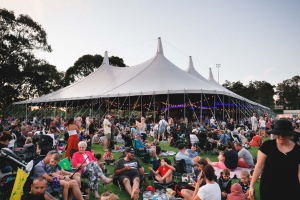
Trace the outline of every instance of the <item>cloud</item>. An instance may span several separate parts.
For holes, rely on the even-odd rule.
[[[268,68],[270,69],[266,69],[264,72],[264,74],[268,73],[274,69],[275,68]]]
[[[256,77],[254,75],[250,75],[246,77],[245,80],[246,81],[250,81],[254,79]]]

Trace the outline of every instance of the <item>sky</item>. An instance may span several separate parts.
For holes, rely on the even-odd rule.
[[[99,54],[103,55],[106,50],[109,56],[118,56],[124,59],[125,64],[131,66],[144,62],[155,55],[157,47],[157,38],[161,37],[165,56],[178,67],[184,70],[188,67],[189,55],[193,58],[194,66],[201,75],[208,79],[209,68],[212,68],[215,80],[218,81],[218,70],[215,64],[221,64],[219,71],[220,85],[226,80],[233,82],[240,81],[246,86],[251,80],[266,81],[274,85],[300,74],[300,0],[188,0],[183,1],[175,0],[128,0],[124,1],[108,0],[21,0],[0,0],[0,7],[15,11],[15,15],[24,14],[29,15],[45,29],[48,35],[48,42],[52,47],[53,53],[35,52],[37,57],[45,59],[51,64],[56,66],[58,70],[65,71],[74,64],[77,59],[86,54]]]

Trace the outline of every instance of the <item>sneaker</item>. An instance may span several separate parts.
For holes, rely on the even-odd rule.
[[[110,171],[107,169],[105,173],[106,174],[110,174]]]

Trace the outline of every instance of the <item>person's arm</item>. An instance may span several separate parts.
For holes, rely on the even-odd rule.
[[[149,170],[153,172],[154,175],[155,173],[155,175],[159,174],[159,171],[158,170],[156,171],[153,170],[153,168],[149,167]]]
[[[198,192],[201,184],[202,184],[203,180],[202,176],[203,172],[201,170],[201,172],[198,176],[197,178],[197,182],[195,186],[195,189],[193,194],[193,198],[191,199],[195,200],[200,199],[198,196]]]
[[[263,169],[264,169],[265,163],[267,156],[267,155],[263,153],[259,150],[258,149],[257,161],[252,177],[252,179],[250,185],[249,194],[250,198],[252,198],[254,194],[254,188],[255,184]]]
[[[46,191],[45,190],[44,196],[45,200],[59,200],[57,199],[51,195],[51,194]]]
[[[130,166],[128,165],[123,168],[119,169],[115,169],[114,174],[115,175],[119,175],[128,170],[130,170]]]
[[[70,175],[68,176],[72,175],[72,173],[64,170],[62,169],[61,168],[61,173],[64,175]]]
[[[144,175],[144,169],[145,168],[142,167],[138,168],[138,170],[140,175]]]

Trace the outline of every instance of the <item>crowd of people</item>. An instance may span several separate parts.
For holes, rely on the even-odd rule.
[[[34,195],[39,195],[46,199],[50,199],[51,192],[55,191],[63,195],[63,199],[69,199],[73,197],[77,199],[82,199],[86,192],[81,190],[81,178],[87,178],[89,182],[89,187],[96,199],[118,199],[116,194],[98,194],[99,180],[104,184],[112,183],[112,177],[106,177],[106,171],[105,166],[102,162],[115,165],[114,174],[124,186],[131,199],[138,199],[145,171],[139,160],[134,156],[148,155],[150,163],[159,163],[155,169],[151,167],[149,169],[157,183],[167,184],[173,181],[173,175],[176,170],[176,165],[172,165],[169,159],[158,157],[162,151],[160,143],[167,142],[171,145],[180,138],[186,141],[177,145],[178,152],[175,156],[175,160],[184,160],[186,172],[193,175],[194,179],[190,183],[190,187],[181,190],[181,195],[186,199],[224,199],[233,200],[254,197],[254,185],[262,171],[261,184],[261,199],[268,199],[270,189],[266,189],[270,185],[279,190],[274,174],[279,171],[284,170],[284,175],[289,182],[284,188],[290,191],[289,200],[298,193],[300,176],[299,143],[299,131],[300,120],[274,120],[267,115],[263,115],[257,118],[255,112],[251,118],[235,121],[231,119],[218,120],[206,117],[202,123],[185,119],[174,120],[170,115],[166,120],[163,115],[156,121],[142,117],[135,118],[134,122],[116,120],[113,116],[107,115],[102,119],[78,116],[64,121],[60,116],[40,119],[35,115],[29,123],[20,118],[15,119],[11,118],[1,119],[1,128],[0,147],[17,148],[15,147],[27,148],[32,145],[37,145],[37,151],[40,155],[44,155],[43,159],[36,163],[33,170],[33,181],[30,192],[23,195],[22,199],[27,199]],[[68,142],[64,149],[65,157],[69,159],[73,168],[78,169],[75,173],[65,171],[57,164],[61,159],[61,154],[57,152],[63,139]],[[203,146],[203,134],[205,139],[205,145],[210,144],[212,153],[218,155],[218,162],[213,162],[207,158],[200,158],[197,148]],[[230,171],[234,170],[238,167],[251,169],[255,168],[251,182],[249,171],[241,171],[239,183],[231,185]],[[53,142],[53,150],[47,151],[43,149],[36,138],[42,135],[48,135]],[[119,159],[115,159],[112,153],[116,140],[125,146],[124,153]],[[253,146],[260,146],[256,166],[251,154],[247,149]],[[13,170],[11,166],[1,162],[0,169],[2,173],[10,172]],[[103,157],[93,150],[93,145],[103,145]],[[214,168],[222,169],[222,174],[217,181]],[[271,199],[279,199],[276,191]],[[271,141],[263,142],[264,137],[269,137]],[[131,146],[134,139],[135,146]],[[282,163],[279,159],[285,160]],[[153,138],[150,142],[149,137]]]

